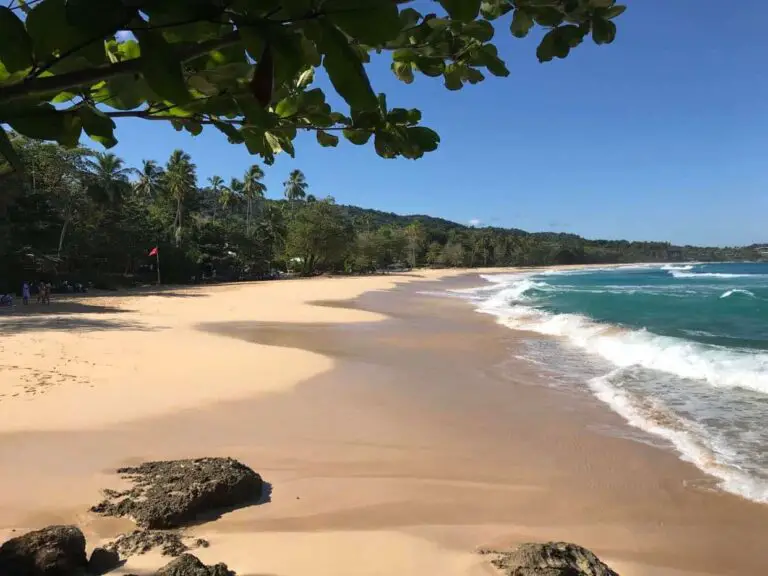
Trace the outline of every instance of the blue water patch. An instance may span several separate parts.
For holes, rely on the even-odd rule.
[[[479,312],[494,315],[500,323],[512,329],[531,331],[550,336],[561,348],[558,363],[546,358],[549,366],[572,372],[575,361],[585,365],[583,385],[633,425],[668,441],[683,457],[719,479],[722,488],[756,501],[768,502],[768,385],[768,264],[760,263],[653,265],[484,276],[488,284],[457,294],[474,302]],[[531,361],[542,362],[542,358],[531,357]]]

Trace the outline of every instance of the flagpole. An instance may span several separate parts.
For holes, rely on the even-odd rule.
[[[157,267],[157,284],[160,285],[161,283],[160,263],[159,260],[159,249],[157,248],[156,247],[155,251]]]

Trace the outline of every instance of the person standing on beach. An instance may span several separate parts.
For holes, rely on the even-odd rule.
[[[28,282],[24,280],[22,287],[22,298],[24,306],[29,304],[30,296],[30,286]]]

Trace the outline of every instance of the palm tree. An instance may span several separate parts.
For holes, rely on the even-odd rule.
[[[222,202],[222,196],[226,188],[224,184],[224,180],[218,175],[213,176],[208,178],[209,187],[210,191],[213,195],[214,204],[213,215],[213,220],[215,221],[217,213],[217,209],[220,205],[226,208],[226,206],[230,201]]]
[[[96,152],[92,157],[85,161],[85,168],[92,180],[90,191],[95,200],[102,203],[120,204],[124,191],[129,187],[129,175],[134,171],[130,168],[125,167],[125,161],[112,153]]]
[[[304,174],[301,170],[295,169],[290,172],[288,180],[284,182],[284,195],[291,205],[292,211],[293,211],[296,202],[302,200],[306,197],[306,191],[308,187]]]
[[[160,189],[162,180],[164,173],[162,168],[153,160],[142,160],[142,169],[137,171],[139,175],[138,180],[134,183],[133,188],[136,194],[145,198],[154,198]]]
[[[264,176],[262,169],[257,165],[252,165],[244,175],[242,190],[247,202],[246,223],[246,233],[250,236],[251,228],[251,219],[253,211],[252,205],[255,198],[259,202],[263,200],[266,187],[261,181]]]
[[[176,213],[173,225],[175,232],[175,238],[177,247],[181,240],[183,208],[184,201],[188,196],[196,187],[196,166],[192,163],[190,155],[181,150],[177,149],[172,154],[166,165],[166,169],[164,179],[164,184],[167,191],[176,203]]]

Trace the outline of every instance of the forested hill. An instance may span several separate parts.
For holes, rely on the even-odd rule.
[[[217,176],[200,181],[192,157],[178,149],[163,163],[147,159],[140,167],[129,167],[117,156],[84,148],[70,149],[13,136],[26,170],[5,176],[0,184],[0,291],[17,291],[22,281],[89,282],[105,287],[157,281],[156,259],[148,254],[156,246],[161,255],[163,283],[269,277],[282,270],[308,275],[325,272],[366,273],[397,266],[442,266],[459,267],[700,260],[749,260],[761,258],[761,247],[725,249],[717,248],[675,247],[668,243],[587,240],[573,234],[531,233],[516,229],[476,228],[424,215],[403,216],[355,206],[337,205],[332,198],[317,199],[300,169],[292,171],[280,190],[266,190],[260,166],[247,167],[242,177],[227,181]],[[267,200],[267,195],[283,195],[283,200]]]

